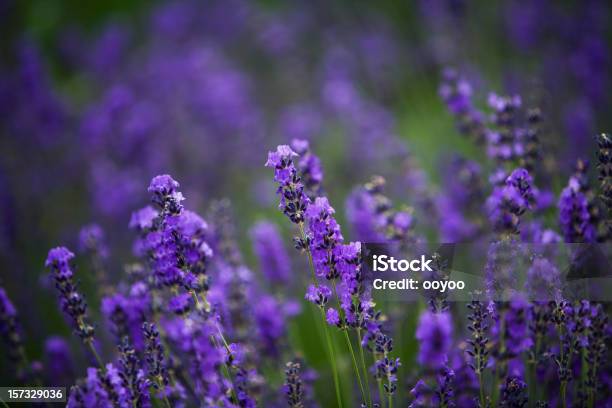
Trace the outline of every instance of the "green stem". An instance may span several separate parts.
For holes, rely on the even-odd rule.
[[[352,358],[353,364],[354,369],[357,376],[358,381],[360,388],[362,396],[362,400],[365,401],[366,397],[366,395],[360,373],[359,366],[358,366],[354,351],[350,340],[347,329],[346,328],[342,330],[344,333],[346,342],[350,352]]]
[[[359,326],[357,329],[358,345],[361,363],[366,384],[366,389],[368,398],[369,406],[372,407],[372,400],[368,374],[364,355],[362,343],[361,329]]]
[[[480,407],[484,408],[485,406],[485,398],[484,385],[482,379],[482,373],[479,372],[477,375],[479,384],[479,393],[480,403]]]
[[[393,399],[392,394],[389,393],[388,396],[388,408],[392,408],[393,406]]]
[[[382,407],[384,399],[383,394],[384,396],[383,390],[382,381],[379,377],[377,380],[377,384],[379,397],[380,406]]]
[[[566,393],[567,381],[566,383],[565,381],[561,383],[560,388],[560,394],[562,405],[563,408],[565,408],[567,407],[566,398]]]
[[[338,407],[342,408],[343,405],[340,393],[340,385],[337,366],[336,365],[336,360],[333,346],[331,338],[327,324],[325,322],[325,312],[321,306],[320,309],[323,321],[324,330],[326,338],[332,370],[336,396]]]
[[[93,341],[87,341],[86,343],[88,347],[95,359],[100,369],[104,370],[105,372],[105,367],[103,363],[101,358],[97,352],[93,344]]]

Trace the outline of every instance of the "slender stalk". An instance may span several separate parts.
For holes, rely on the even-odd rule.
[[[328,327],[325,323],[325,314],[322,307],[320,307],[321,314],[323,319],[323,324],[331,363],[335,389],[336,396],[338,407],[342,408],[343,405],[340,393],[340,384],[338,374],[334,349]]]
[[[97,352],[93,344],[93,341],[87,341],[86,343],[90,351],[94,357],[100,369],[105,370],[105,367],[103,363],[101,358]]]
[[[362,398],[365,402],[366,395],[361,377],[359,368],[351,342],[350,338],[349,337],[347,329],[343,329],[345,339],[351,355],[355,372],[356,373],[361,392],[362,396]]]
[[[388,408],[392,408],[393,406],[393,399],[392,394],[389,393],[388,396]]]
[[[0,401],[5,408],[10,408],[9,406],[4,400],[0,398]]]
[[[479,372],[477,375],[479,384],[479,389],[480,407],[483,407],[487,406],[485,404],[485,396],[484,385],[482,379],[482,373]]]
[[[342,329],[343,333],[344,331],[344,336],[353,361],[353,367],[355,371],[358,381],[362,397],[362,401],[366,401],[366,395],[360,373],[359,367],[358,367],[355,355],[348,332],[346,328]],[[338,294],[337,292],[335,280],[332,280],[332,284],[334,296],[336,298],[338,310],[342,313],[342,310]]]
[[[365,383],[368,398],[369,406],[372,407],[372,400],[370,387],[368,374],[364,355],[362,343],[361,329],[359,326],[357,329],[358,345],[361,363],[366,384]]]

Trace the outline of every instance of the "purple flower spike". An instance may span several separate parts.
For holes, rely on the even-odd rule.
[[[7,294],[4,288],[0,287],[0,337],[6,346],[7,353],[11,361],[17,365],[20,363],[23,357],[23,341],[21,333],[21,330],[18,319],[17,311]]]
[[[283,244],[279,231],[275,224],[265,221],[256,223],[251,230],[251,237],[253,244],[254,251],[259,261],[261,271],[266,278],[273,284],[285,284],[289,282],[291,265],[289,256]]]
[[[279,207],[283,212],[293,223],[300,224],[304,223],[304,214],[309,203],[309,199],[304,192],[304,185],[293,162],[293,158],[298,156],[288,145],[280,145],[275,152],[269,152],[267,161],[265,166],[275,168],[275,174],[274,179],[279,185],[276,193],[281,196]]]
[[[333,308],[329,308],[326,313],[326,320],[329,325],[335,326],[339,326],[340,324],[340,316],[338,312],[338,311]]]
[[[305,294],[305,299],[319,306],[323,307],[328,301],[332,293],[330,288],[324,285],[315,286],[311,284],[308,288],[306,295]]]
[[[73,273],[69,262],[75,255],[65,247],[58,247],[50,250],[45,264],[51,271],[56,283],[56,287],[60,295],[60,303],[63,311],[71,318],[74,328],[83,341],[89,343],[93,342],[94,327],[87,323],[87,306],[83,297],[77,290],[77,286],[73,281]]]
[[[172,214],[179,214],[182,210],[182,202],[184,198],[181,192],[176,189],[181,185],[170,176],[166,174],[167,175],[160,175],[153,178],[148,188],[148,192],[152,194],[152,201],[161,208],[164,212],[168,212]]]
[[[416,332],[416,337],[420,344],[418,358],[419,363],[428,367],[435,369],[441,368],[446,363],[452,340],[452,322],[450,314],[446,312],[438,313],[434,313],[427,311],[421,315]]]

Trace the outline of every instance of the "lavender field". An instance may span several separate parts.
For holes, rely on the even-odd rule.
[[[609,322],[612,300],[612,105],[612,6],[604,0],[471,2],[460,0],[354,2],[210,0],[102,2],[0,0],[0,301],[0,387],[66,387],[66,399],[47,406],[104,407],[612,407],[612,327]],[[464,278],[465,290],[424,290],[413,296],[377,287],[371,259],[375,251],[420,259],[421,268],[400,275],[452,285]],[[1,398],[0,407],[16,404]]]

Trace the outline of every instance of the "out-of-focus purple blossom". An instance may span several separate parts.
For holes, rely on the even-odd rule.
[[[298,408],[304,406],[304,387],[300,373],[301,367],[300,363],[296,362],[289,362],[286,364],[284,389],[289,407],[293,407]]]
[[[349,196],[346,201],[346,209],[347,217],[352,228],[352,235],[357,239],[363,242],[383,242],[384,238],[379,231],[380,228],[376,211],[376,205],[374,197],[362,188],[356,188]]]
[[[562,290],[560,273],[554,264],[545,258],[535,258],[527,272],[526,289],[531,300],[538,302],[542,302],[552,300],[557,301],[561,301]]]
[[[606,229],[605,233],[608,238],[612,237],[612,223],[610,220],[610,216],[612,213],[612,137],[608,134],[603,133],[598,136],[597,140],[599,149],[598,154],[598,167],[600,186],[601,191],[600,196],[606,206],[608,214],[607,220],[605,224]]]
[[[491,222],[497,231],[509,233],[517,233],[521,215],[528,209],[532,207],[532,203],[534,199],[532,179],[528,172],[523,168],[516,169],[506,178],[505,185],[495,187],[490,197],[487,199],[486,206]]]
[[[57,386],[67,386],[72,379],[74,374],[74,364],[69,345],[64,338],[57,336],[50,336],[45,342],[44,348],[45,352],[45,366],[47,373],[46,379],[51,384]]]
[[[307,140],[311,140],[318,135],[322,127],[322,115],[315,107],[308,104],[298,104],[287,107],[280,115],[279,124],[279,132],[290,140],[298,139]]]
[[[79,246],[81,250],[98,254],[98,256],[104,258],[108,256],[108,249],[106,245],[104,230],[97,224],[89,224],[82,228],[79,233]]]
[[[438,313],[434,313],[427,311],[420,316],[415,336],[419,343],[419,349],[418,360],[420,364],[435,369],[442,367],[448,361],[448,355],[452,342],[452,320],[450,314],[446,312]]]
[[[99,376],[98,369],[91,367],[87,368],[87,376],[83,383],[71,387],[67,403],[67,407],[72,408],[81,408],[101,406],[113,406],[107,391],[104,387]]]
[[[281,338],[285,333],[286,329],[286,324],[280,305],[273,296],[267,295],[260,295],[254,307],[254,317],[257,328],[258,336],[261,340],[265,351],[271,355],[277,355],[280,347],[279,343]]]
[[[151,304],[152,303],[151,296],[146,287],[142,282],[136,282],[130,289],[129,293],[125,295],[117,293],[104,297],[101,303],[101,310],[111,326],[111,331],[119,342],[126,336],[129,336],[132,343],[137,349],[141,350],[144,344],[141,328],[146,317],[150,314]]]
[[[595,228],[591,222],[591,216],[587,199],[585,195],[580,190],[580,183],[576,177],[571,177],[568,184],[561,193],[558,204],[559,210],[559,221],[565,242],[594,242],[596,238],[596,232]]]
[[[484,114],[475,107],[472,101],[473,90],[471,84],[466,79],[461,77],[454,69],[447,68],[443,72],[442,82],[438,91],[442,99],[446,104],[449,110],[456,118],[457,126],[460,132],[472,138],[478,143],[482,143],[485,138],[485,123],[486,119]]]
[[[265,221],[261,221],[254,225],[251,230],[251,235],[254,251],[258,258],[261,271],[271,284],[287,284],[291,276],[291,261],[275,224]]]
[[[18,318],[17,311],[7,294],[4,288],[0,287],[0,337],[5,345],[8,356],[12,362],[17,366],[18,376],[22,376],[21,370],[24,369],[25,360],[24,347],[20,324]]]

